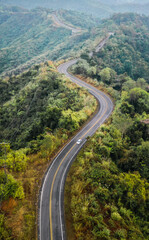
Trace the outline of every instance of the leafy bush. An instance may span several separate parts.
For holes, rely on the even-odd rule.
[[[0,160],[0,165],[2,168],[5,164],[7,168],[13,171],[20,172],[25,170],[27,166],[27,161],[28,159],[26,155],[23,150],[20,150],[16,151],[12,151],[7,154],[7,157],[5,161],[4,156]]]
[[[119,229],[115,232],[115,237],[118,239],[122,239],[120,240],[124,239],[127,239],[127,231],[124,229]]]
[[[8,174],[6,175],[4,171],[0,171],[0,198],[1,200],[5,200],[9,198],[10,197],[21,199],[25,198],[24,197],[24,193],[23,188],[20,183],[15,180],[12,175]]]
[[[119,222],[119,220],[120,222],[122,218],[118,212],[114,212],[111,214],[111,218],[114,220]]]
[[[115,137],[119,143],[125,150],[121,156],[125,155],[125,152],[128,147],[127,141],[129,140],[117,132],[113,126],[103,127],[87,145],[86,149],[83,149],[77,160],[77,164],[74,164],[73,172],[73,176],[71,179],[71,207],[73,215],[73,222],[77,231],[76,239],[83,230],[83,228],[78,228],[80,221],[84,221],[83,225],[86,230],[86,234],[90,236],[90,239],[97,239],[101,238],[106,239],[125,239],[129,236],[130,239],[135,239],[137,235],[140,240],[146,239],[147,234],[147,227],[148,221],[145,221],[148,217],[147,211],[148,205],[149,184],[146,180],[141,178],[140,174],[135,172],[123,173],[120,171],[111,159],[114,158],[112,154],[107,161],[107,156],[102,155],[102,157],[99,155],[100,151],[99,142],[113,151],[117,146],[113,142]],[[140,155],[143,153],[147,152],[146,143],[141,154],[140,147],[138,150]],[[81,204],[82,208],[87,205],[86,209],[83,213],[78,206]],[[86,219],[91,219],[92,224],[88,224]],[[100,134],[101,130],[105,135]],[[87,154],[92,150],[92,154]]]
[[[4,215],[0,213],[0,239],[3,240],[7,240],[11,239],[10,237],[11,233],[10,235],[10,229],[9,231],[5,225],[5,216]]]

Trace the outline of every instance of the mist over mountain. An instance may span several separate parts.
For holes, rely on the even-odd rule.
[[[142,0],[141,2],[138,0],[125,0],[127,1],[121,0],[104,0],[106,1],[100,0],[91,0],[93,1],[85,0],[56,0],[30,0],[32,1],[26,0],[21,0],[23,1],[15,0],[1,0],[0,2],[1,4],[14,5],[31,9],[32,8],[39,7],[46,7],[56,9],[62,9],[60,8],[75,10],[84,12],[96,15],[97,16],[103,18],[111,15],[116,12],[135,12],[148,15],[149,9],[149,0]]]

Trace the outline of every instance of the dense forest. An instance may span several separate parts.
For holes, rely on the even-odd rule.
[[[73,11],[60,10],[57,14],[62,21],[83,29],[82,33],[72,35],[72,31],[66,28],[57,25],[52,18],[53,11],[48,9],[38,8],[30,11],[28,10],[16,7],[3,7],[0,11],[1,12],[0,19],[0,50],[0,72],[1,76],[7,75],[11,75],[14,73],[19,73],[33,65],[48,60],[56,60],[71,57],[78,57],[83,53],[87,53],[87,51],[94,50],[94,48],[109,32],[113,32],[115,34],[110,40],[105,48],[98,53],[94,54],[94,62],[92,59],[92,65],[98,65],[99,70],[108,66],[120,74],[127,72],[131,78],[137,79],[138,77],[148,79],[148,59],[149,41],[148,37],[149,21],[148,17],[142,16],[135,14],[117,14],[107,20],[100,21],[100,20],[88,15],[77,13]]]
[[[10,78],[5,80],[0,81],[1,95],[1,105],[0,112],[1,116],[0,123],[0,138],[6,141],[9,140],[13,147],[18,148],[22,147],[26,147],[27,142],[29,142],[44,132],[45,127],[49,128],[50,132],[58,128],[65,129],[64,134],[66,130],[71,132],[76,130],[79,126],[87,117],[84,112],[81,111],[84,106],[90,102],[87,103],[83,95],[79,97],[79,89],[69,89],[65,83],[57,73],[55,73],[55,68],[52,72],[51,68],[55,66],[47,64],[47,65],[39,66],[35,66],[30,70],[16,77],[16,76]]]
[[[90,38],[90,33],[85,31],[90,27],[96,26],[100,22],[92,17],[84,14],[84,15],[71,11],[62,11],[65,13],[66,19],[71,15],[73,24],[78,24],[78,18],[81,23],[88,21],[88,24],[80,24],[80,27],[82,27],[86,30],[80,35],[72,35],[72,31],[66,28],[60,26],[55,23],[52,16],[55,11],[47,9],[41,8],[37,8],[33,10],[29,10],[16,7],[1,7],[0,10],[0,74],[7,72],[9,76],[12,72],[18,73],[28,68],[34,64],[40,63],[47,60],[57,60],[60,58],[69,57],[74,54],[84,46],[86,41]]]
[[[1,205],[0,220],[0,239],[35,239],[36,231],[36,208],[37,196],[43,175],[54,155],[58,150],[72,135],[87,119],[96,109],[96,100],[85,90],[80,88],[58,73],[54,64],[50,61],[40,65],[37,65],[20,75],[4,79],[0,83],[1,92],[0,119],[0,137],[1,141],[0,146],[0,201]]]
[[[102,87],[106,87],[115,98],[115,102],[116,106],[112,118],[107,124],[103,125],[94,137],[90,139],[86,146],[79,155],[71,169],[67,180],[66,191],[66,215],[70,218],[73,223],[69,238],[73,234],[73,239],[83,240],[85,234],[85,239],[129,239],[148,240],[149,218],[148,212],[149,204],[149,166],[148,162],[149,152],[149,95],[147,85],[145,81],[140,79],[133,85],[129,84],[130,80],[122,84],[121,91],[115,90],[111,90],[110,84],[102,84]],[[112,81],[112,74],[110,77]],[[97,85],[97,81],[94,83]]]
[[[118,30],[115,32],[115,36],[110,40],[105,48],[97,54],[97,58],[101,67],[109,67],[116,71],[118,74],[122,74],[126,72],[129,76],[135,80],[138,78],[145,78],[149,83],[149,58],[148,54],[149,50],[149,37],[148,33],[149,29],[149,17],[142,16],[134,14],[126,14],[122,15],[118,14],[119,15],[114,15],[111,19],[112,22],[118,26]]]
[[[58,15],[62,20],[64,22],[68,23],[69,25],[72,24],[72,26],[81,27],[81,29],[87,29],[91,30],[93,28],[98,26],[101,22],[100,18],[95,18],[91,16],[93,15],[84,14],[86,13],[81,13],[69,10],[62,10],[62,9],[58,11]]]
[[[69,190],[69,202],[71,197],[71,203],[70,207],[72,215],[71,217],[73,224],[74,239],[83,240],[85,234],[85,239],[105,239],[109,240],[120,239],[133,239],[144,240],[148,239],[149,219],[148,209],[149,207],[149,167],[148,163],[149,149],[149,122],[141,120],[149,117],[149,97],[149,93],[136,87],[128,93],[123,91],[113,115],[111,124],[102,126],[95,136],[90,140],[85,148],[79,155],[70,172],[68,179],[68,184],[72,186]],[[123,108],[124,105],[132,107],[138,106],[138,101],[145,103],[146,99],[148,102],[147,108],[142,109],[144,112],[142,116],[138,109],[132,118],[131,113],[126,113]],[[132,96],[137,95],[140,91],[140,99],[131,100]]]
[[[72,166],[68,177],[65,192],[65,205],[67,220],[68,239],[84,240],[84,235],[87,240],[103,239],[111,240],[120,239],[132,239],[145,240],[149,239],[149,216],[148,212],[149,206],[149,110],[148,74],[149,66],[148,52],[149,48],[148,42],[148,18],[137,15],[130,14],[118,15],[112,16],[112,22],[113,26],[117,25],[117,31],[107,43],[105,47],[97,53],[94,52],[93,56],[83,53],[82,59],[70,70],[84,80],[92,84],[109,92],[115,101],[115,108],[111,118],[88,142],[77,158],[76,162]],[[69,222],[72,221],[71,229]]]
[[[149,17],[142,16],[135,14],[118,14],[113,16],[110,20],[105,20],[103,24],[104,28],[108,27],[109,31],[114,31],[114,36],[111,36],[105,47],[98,52],[94,52],[94,56],[90,57],[85,52],[81,55],[83,60],[79,62],[77,66],[74,67],[74,72],[77,74],[81,74],[85,76],[89,76],[97,79],[107,83],[112,83],[119,86],[127,75],[130,81],[135,80],[135,81],[140,78],[144,78],[149,83],[149,58],[148,54],[149,50],[149,37],[148,33],[149,29]],[[112,74],[113,76],[111,80],[108,80],[108,75]],[[110,74],[110,68],[112,72]],[[118,76],[117,78],[116,73]]]

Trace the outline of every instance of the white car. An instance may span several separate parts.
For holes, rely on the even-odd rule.
[[[80,139],[75,143],[80,144],[82,141],[82,139]]]

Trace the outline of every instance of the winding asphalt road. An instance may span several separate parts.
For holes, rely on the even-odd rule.
[[[91,58],[94,54],[94,52],[97,53],[102,49],[109,39],[110,37],[114,35],[114,33],[113,32],[109,32],[106,38],[105,38],[98,44],[94,50],[95,51],[90,52],[89,55]]]
[[[71,26],[61,21],[58,17],[56,13],[55,12],[52,16],[55,23],[60,26],[67,29],[71,30],[73,34],[81,33],[83,31],[80,29],[74,28]]]
[[[92,136],[96,131],[106,120],[112,112],[113,108],[113,104],[111,100],[107,95],[88,84],[82,81],[76,77],[68,73],[68,68],[77,62],[78,60],[76,59],[63,64],[58,67],[58,71],[63,74],[64,74],[69,78],[75,83],[82,87],[85,87],[98,101],[100,105],[99,111],[85,127],[67,144],[54,160],[48,170],[44,180],[41,192],[40,200],[39,215],[39,240],[65,240],[66,236],[64,216],[64,186],[68,170],[69,170],[70,166],[85,143],[88,136]],[[82,142],[79,144],[76,143],[78,139],[82,139]]]

